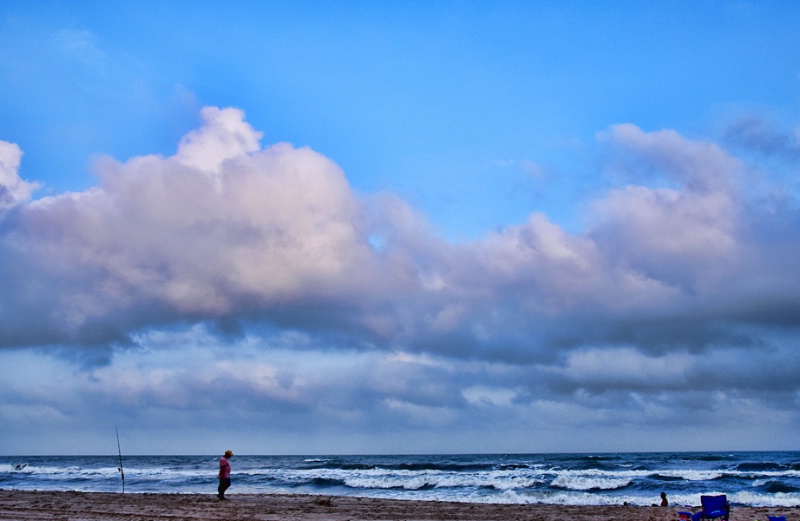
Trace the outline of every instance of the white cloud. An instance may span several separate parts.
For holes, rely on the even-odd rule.
[[[39,185],[25,181],[20,178],[18,173],[22,152],[18,145],[0,140],[0,211],[27,201],[30,197],[32,193]]]
[[[601,136],[622,152],[612,164],[617,169],[639,171],[643,170],[675,186],[670,188],[654,188],[638,185],[630,185],[611,191],[606,197],[595,202],[594,207],[600,220],[590,234],[604,247],[605,253],[615,265],[624,265],[648,277],[672,285],[691,288],[717,280],[728,273],[729,261],[739,253],[740,215],[740,195],[736,187],[742,168],[741,163],[714,144],[690,141],[671,131],[647,133],[631,125],[618,125]]]
[[[568,355],[563,369],[556,370],[581,387],[608,389],[615,387],[629,389],[647,387],[654,389],[672,389],[689,386],[687,374],[696,360],[686,352],[673,353],[662,357],[648,356],[631,347],[612,347],[610,348],[591,348],[573,352]]]
[[[797,263],[790,262],[800,240],[793,205],[763,207],[742,194],[753,170],[715,144],[690,140],[670,131],[645,132],[629,124],[612,128],[601,137],[610,154],[610,167],[628,178],[589,203],[594,219],[585,233],[570,233],[541,214],[475,241],[455,244],[444,241],[409,204],[393,194],[354,194],[339,166],[315,151],[282,143],[263,147],[241,110],[206,108],[202,127],[184,137],[175,156],[142,155],[121,163],[109,157],[98,162],[99,187],[27,202],[33,185],[18,178],[20,151],[16,145],[0,142],[0,175],[14,208],[0,230],[1,344],[6,347],[70,345],[57,351],[86,365],[30,355],[41,370],[25,369],[33,381],[52,380],[63,392],[43,384],[26,397],[23,383],[11,377],[0,381],[9,401],[0,414],[23,425],[68,425],[72,416],[89,421],[80,404],[93,403],[165,425],[196,421],[193,410],[215,417],[230,409],[235,421],[269,427],[272,415],[281,418],[286,432],[339,432],[362,425],[390,436],[419,429],[453,428],[473,432],[486,423],[515,431],[514,446],[523,446],[526,429],[538,429],[557,446],[562,430],[593,423],[613,433],[666,421],[695,420],[709,392],[721,390],[714,403],[751,413],[758,403],[767,408],[796,399],[797,379],[775,382],[768,371],[789,375],[798,362],[773,326],[797,330]],[[752,371],[753,360],[762,362],[764,371]]]
[[[730,277],[758,277],[760,243],[750,242],[739,178],[745,174],[740,162],[713,144],[691,141],[671,131],[647,133],[631,125],[615,126],[601,136],[614,154],[613,167],[633,173],[644,168],[646,180],[668,179],[670,188],[632,184],[614,189],[591,204],[598,219],[586,234],[569,233],[542,214],[532,213],[528,221],[471,243],[450,244],[435,235],[418,213],[392,194],[365,197],[354,194],[338,165],[314,151],[283,143],[260,148],[261,134],[245,122],[242,110],[203,108],[204,126],[186,135],[174,157],[141,156],[121,164],[107,157],[97,165],[102,185],[89,191],[44,198],[20,207],[14,229],[0,238],[8,266],[8,284],[16,289],[3,308],[6,314],[25,309],[43,323],[34,333],[25,321],[8,329],[4,344],[107,342],[122,340],[138,329],[179,321],[261,322],[327,331],[346,342],[419,352],[429,350],[450,355],[525,358],[548,356],[561,345],[607,342],[657,341],[668,321],[702,306],[712,314],[723,312]],[[717,328],[711,321],[683,329],[701,345],[711,342]],[[5,156],[18,186],[30,186],[16,177],[19,149],[8,144]],[[582,324],[586,333],[572,334],[565,325]]]
[[[56,323],[52,326],[70,336],[93,320],[114,321],[122,313],[137,324],[143,307],[159,306],[166,314],[196,314],[201,318],[211,318],[288,301],[294,302],[309,295],[319,296],[355,293],[379,284],[370,263],[374,254],[359,229],[363,204],[353,195],[339,167],[308,148],[298,149],[284,143],[256,151],[258,134],[242,121],[242,111],[209,109],[203,112],[208,124],[185,140],[177,157],[143,156],[121,164],[107,158],[98,165],[103,185],[88,192],[39,199],[23,210],[17,232],[25,237],[23,245],[6,243],[6,247],[22,256],[34,255],[27,284],[33,284],[35,267],[45,260],[41,256],[60,259],[56,275],[69,283],[58,285],[66,291],[43,298],[41,305],[55,304]],[[213,178],[207,175],[207,167],[215,170]]]
[[[200,113],[204,123],[201,129],[191,132],[182,138],[176,156],[177,160],[181,163],[201,171],[218,173],[224,161],[258,151],[262,133],[254,131],[244,120],[244,113],[238,109],[220,109],[216,107],[204,107]]]
[[[499,387],[491,387],[480,385],[476,385],[463,390],[462,393],[466,400],[471,404],[491,406],[508,406],[517,395],[516,390]]]

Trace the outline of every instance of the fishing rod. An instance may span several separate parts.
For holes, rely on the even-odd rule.
[[[118,446],[119,460],[119,466],[118,470],[119,470],[121,474],[122,484],[122,493],[126,492],[125,491],[125,478],[124,473],[122,456],[118,430],[117,426],[115,424],[115,428]]]

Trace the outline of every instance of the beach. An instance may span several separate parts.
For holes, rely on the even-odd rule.
[[[262,521],[427,521],[452,520],[475,521],[560,521],[566,519],[573,521],[606,521],[625,520],[648,521],[677,521],[680,507],[524,505],[459,503],[455,502],[401,500],[291,494],[231,494],[228,501],[220,501],[212,494],[170,494],[0,490],[0,521],[52,520],[65,521],[98,521],[102,520],[151,521],[160,520],[183,521],[197,520]],[[797,519],[798,508],[764,507],[741,507],[732,509],[731,521],[766,521],[768,515],[785,515],[789,521]]]

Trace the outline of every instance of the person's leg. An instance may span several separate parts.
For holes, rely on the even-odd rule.
[[[225,499],[224,495],[225,491],[229,488],[231,483],[230,478],[220,478],[220,483],[218,489],[218,497],[221,499]]]

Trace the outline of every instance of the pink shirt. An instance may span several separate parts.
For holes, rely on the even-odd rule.
[[[223,456],[220,460],[220,465],[219,478],[230,478],[231,467],[229,462],[227,458]]]

